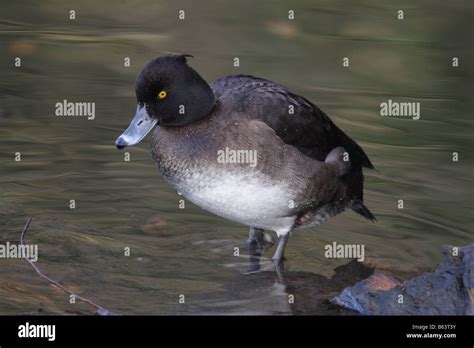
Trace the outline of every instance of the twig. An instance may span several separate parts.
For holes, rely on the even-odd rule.
[[[34,262],[29,259],[25,257],[25,261],[29,263],[34,269],[39,276],[47,281],[65,292],[70,295],[74,295],[75,299],[87,304],[95,308],[98,315],[102,315],[106,316],[111,315],[115,315],[98,304],[97,304],[91,300],[76,294],[58,282],[54,280],[46,275],[36,266]],[[32,220],[32,218],[29,218],[26,223],[24,227],[20,236],[20,245],[24,247],[24,237],[27,231]]]

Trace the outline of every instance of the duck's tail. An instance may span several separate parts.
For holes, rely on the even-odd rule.
[[[355,201],[350,207],[353,211],[359,214],[372,221],[377,221],[377,220],[373,214],[370,211],[363,203],[362,201]]]

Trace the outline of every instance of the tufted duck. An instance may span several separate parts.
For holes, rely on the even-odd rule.
[[[317,225],[348,208],[370,220],[376,219],[363,203],[363,167],[374,168],[369,159],[360,146],[336,126],[323,111],[306,99],[271,81],[246,75],[225,76],[209,85],[200,75],[187,64],[187,55],[171,55],[157,58],[148,63],[139,74],[136,83],[137,110],[131,124],[115,142],[119,149],[139,143],[154,128],[151,146],[151,153],[163,177],[179,192],[195,204],[219,216],[250,226],[250,243],[260,241],[264,229],[276,231],[279,241],[273,260],[280,264],[291,231],[297,228]]]

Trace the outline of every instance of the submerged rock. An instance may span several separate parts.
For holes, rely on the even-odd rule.
[[[461,247],[443,246],[445,257],[435,271],[423,274],[401,283],[393,278],[380,273],[376,273],[350,287],[346,288],[330,302],[364,315],[474,315],[474,243]]]

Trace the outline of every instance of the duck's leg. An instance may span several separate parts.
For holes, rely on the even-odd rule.
[[[249,230],[249,237],[247,241],[248,245],[249,253],[249,263],[248,272],[255,272],[260,270],[259,260],[262,254],[264,248],[263,244],[264,238],[264,233],[263,229],[256,228],[251,226]]]
[[[284,258],[284,251],[290,235],[290,231],[288,233],[280,235],[278,245],[274,255],[272,258],[272,261],[277,264],[281,264],[283,262]]]
[[[248,245],[249,243],[249,248],[253,247],[254,250],[259,250],[257,249],[263,250],[264,248],[263,241],[264,243],[264,230],[259,228],[253,227],[251,226],[249,230],[249,237],[247,241]]]

